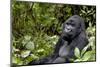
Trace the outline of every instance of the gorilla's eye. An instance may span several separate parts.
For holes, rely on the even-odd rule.
[[[73,22],[73,20],[70,20],[70,22]]]
[[[75,23],[65,23],[68,25],[75,26]]]
[[[65,24],[70,25],[72,23],[67,23]]]

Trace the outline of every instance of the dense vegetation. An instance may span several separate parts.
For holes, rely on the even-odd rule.
[[[19,2],[13,1],[11,7],[12,5],[12,63],[18,65],[26,65],[31,61],[34,59],[35,60],[36,60],[49,55],[53,52],[53,49],[62,31],[61,30],[62,23],[67,19],[74,14],[75,14],[74,5],[60,4],[42,3],[23,2]],[[89,42],[89,44],[81,51],[80,52],[78,48],[75,48],[75,56],[78,58],[76,59],[70,59],[74,62],[85,61],[95,61],[96,59],[95,60],[96,40],[95,42],[96,38],[96,7],[94,6],[85,6],[81,5],[83,6],[78,6],[78,15],[79,15],[84,18],[86,26],[86,31],[88,36]],[[89,51],[85,51],[88,49],[86,48],[90,48],[93,50]]]

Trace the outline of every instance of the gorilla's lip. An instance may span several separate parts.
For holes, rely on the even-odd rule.
[[[67,34],[67,32],[71,32],[71,29],[67,29],[65,28],[64,30]]]

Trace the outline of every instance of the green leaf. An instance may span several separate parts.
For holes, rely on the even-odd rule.
[[[21,57],[25,58],[25,57],[29,56],[30,52],[29,50],[23,50],[21,53]]]
[[[37,50],[37,52],[43,52],[44,50],[45,49],[41,49]]]
[[[81,59],[78,59],[74,60],[74,62],[78,62],[83,61]]]
[[[84,47],[81,53],[81,55],[82,57],[84,53],[85,53],[89,46],[87,45],[88,46]]]
[[[89,51],[87,52],[86,52],[82,58],[82,61],[88,61],[89,59],[90,58],[91,58],[93,51]]]
[[[27,35],[25,36],[24,37],[25,40],[30,40],[31,38],[32,37]]]
[[[80,52],[78,48],[76,47],[74,51],[75,56],[78,58],[80,58]]]
[[[87,13],[83,10],[80,11],[84,14]]]
[[[34,59],[39,59],[39,57],[33,54],[29,55]]]
[[[23,63],[24,62],[20,59],[22,58],[16,57],[13,56],[12,59],[12,63],[19,64],[17,65],[22,65]]]
[[[30,42],[27,43],[25,47],[26,47],[26,49],[32,50],[36,47],[34,47],[34,43],[30,41]]]

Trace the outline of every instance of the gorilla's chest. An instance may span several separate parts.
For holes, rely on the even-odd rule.
[[[62,57],[66,57],[68,55],[69,51],[70,47],[69,49],[68,42],[66,42],[68,41],[64,42],[63,46],[60,48],[59,52],[59,56]]]

